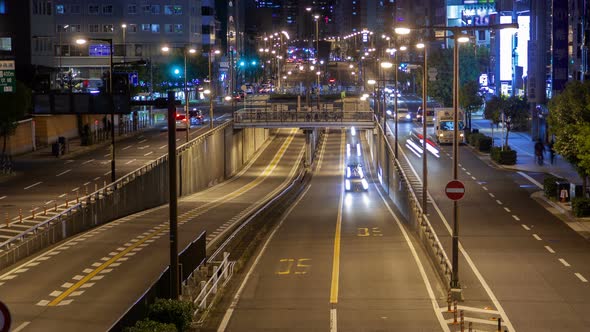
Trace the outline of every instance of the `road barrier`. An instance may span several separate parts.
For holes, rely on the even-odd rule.
[[[49,246],[78,233],[125,216],[164,204],[168,201],[168,156],[165,155],[147,164],[109,184],[81,198],[79,203],[63,205],[58,209],[57,198],[54,202],[54,215],[30,227],[12,238],[0,243],[0,270]],[[265,143],[269,137],[269,130],[250,128],[235,131],[230,122],[227,122],[178,147],[177,152],[178,164],[179,196],[187,195],[203,189],[229,178],[245,165]],[[10,221],[6,215],[6,228],[10,227]],[[47,214],[45,205],[43,215]]]
[[[418,193],[422,188],[414,188],[411,182],[422,184],[421,180],[411,169],[409,161],[403,152],[402,148],[398,146],[398,158],[394,159],[394,149],[384,133],[383,127],[379,124],[374,135],[372,131],[367,131],[366,135],[373,157],[374,167],[377,171],[377,175],[382,187],[404,217],[407,225],[411,227],[423,245],[434,264],[435,269],[443,281],[447,281],[446,286],[450,285],[452,266],[450,261],[428,218],[423,212]]]

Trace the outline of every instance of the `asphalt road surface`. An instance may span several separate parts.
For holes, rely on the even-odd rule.
[[[168,207],[163,206],[117,220],[65,241],[9,270],[0,272],[0,288],[1,300],[11,309],[14,328],[23,328],[22,331],[105,331],[124,313],[155,280],[168,264]],[[178,209],[179,221],[179,249],[183,248],[203,231],[208,232],[207,240],[209,244],[222,234],[226,233],[245,211],[271,197],[295,175],[297,161],[302,159],[304,148],[304,137],[294,131],[282,131],[243,173],[219,185],[180,200]]]
[[[459,178],[466,186],[466,195],[459,203],[460,240],[463,247],[460,256],[459,274],[465,297],[475,307],[491,306],[511,322],[512,327],[508,331],[586,331],[590,323],[588,313],[590,309],[590,265],[590,243],[543,207],[531,194],[540,190],[538,181],[526,173],[505,170],[494,166],[467,146],[461,146],[458,159]],[[444,187],[452,175],[452,146],[441,146],[441,158],[428,157],[429,191],[435,203],[429,204],[429,215],[439,237],[451,258],[450,230],[452,225],[452,203],[444,195]],[[404,149],[419,176],[422,176],[422,160]],[[400,126],[400,145],[407,136],[411,124]]]
[[[345,160],[345,142],[352,143],[354,138],[346,137],[344,132],[331,130],[325,141],[317,169],[309,186],[301,198],[284,219],[274,235],[265,246],[257,264],[252,268],[237,294],[237,305],[225,314],[220,330],[237,331],[431,331],[443,330],[444,323],[438,307],[433,289],[440,289],[420,246],[413,243],[395,213],[387,208],[371,177],[369,190],[365,192],[344,192],[343,175]]]

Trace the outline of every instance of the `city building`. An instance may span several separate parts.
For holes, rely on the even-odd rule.
[[[29,40],[29,2],[20,0],[0,0],[0,60],[15,60],[16,79],[27,82],[30,81],[31,72],[30,67],[31,50]],[[15,29],[16,25],[20,28]]]
[[[66,75],[70,75],[79,79],[93,80],[101,78],[109,65],[110,48],[108,43],[112,40],[114,64],[142,60],[160,61],[162,55],[160,50],[163,45],[180,48],[190,46],[198,50],[208,50],[210,46],[215,44],[215,5],[213,0],[148,1],[144,0],[111,0],[107,1],[87,0],[31,0],[31,22],[32,64],[55,68],[62,75],[57,75],[56,82]],[[81,37],[89,41],[86,45],[78,45],[75,41]]]

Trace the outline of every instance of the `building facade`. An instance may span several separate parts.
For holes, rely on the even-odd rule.
[[[215,44],[215,0],[34,0],[30,0],[32,64],[55,68],[61,73],[69,73],[80,79],[88,79],[99,78],[108,66],[110,53],[109,42],[112,40],[114,64],[142,60],[160,61],[162,56],[161,46],[178,47],[192,46],[198,50],[208,50],[210,46]],[[75,42],[81,38],[88,40],[87,44],[81,46]]]

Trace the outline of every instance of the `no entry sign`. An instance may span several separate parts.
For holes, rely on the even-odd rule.
[[[0,302],[0,332],[7,332],[10,330],[11,322],[11,317],[7,307],[4,303]]]
[[[448,183],[445,188],[445,192],[448,198],[452,200],[458,200],[462,198],[464,196],[465,192],[465,188],[463,183],[459,181],[455,180],[449,182]]]

